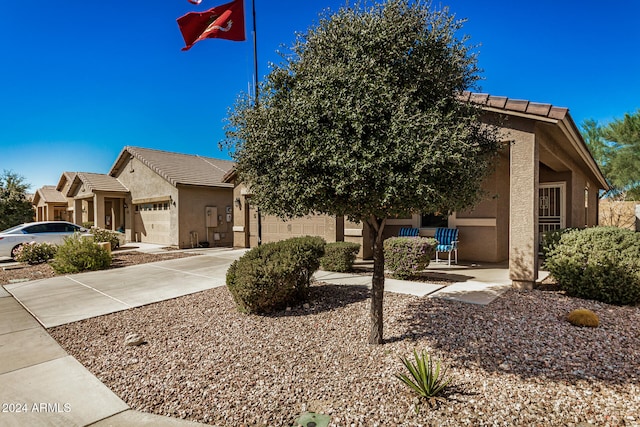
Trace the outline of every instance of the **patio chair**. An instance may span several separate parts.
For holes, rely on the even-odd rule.
[[[438,252],[448,252],[448,265],[451,266],[451,253],[454,252],[455,258],[455,262],[457,265],[457,255],[458,233],[458,229],[444,228],[436,228],[435,238],[438,242],[438,245],[436,247],[436,263],[439,263]]]
[[[398,236],[401,237],[418,237],[419,235],[419,230],[418,228],[404,227],[400,229]]]

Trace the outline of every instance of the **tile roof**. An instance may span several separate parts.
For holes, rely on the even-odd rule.
[[[465,91],[460,98],[465,101],[470,101],[484,106],[485,107],[511,112],[520,113],[543,117],[560,120],[563,120],[568,113],[568,109],[563,107],[557,107],[549,104],[533,102],[525,100],[511,99],[507,97],[497,96],[481,93],[476,93]]]
[[[110,174],[114,175],[119,166],[124,163],[124,156],[126,152],[137,159],[175,186],[179,184],[186,185],[232,187],[232,184],[224,183],[223,176],[234,167],[234,162],[195,155],[182,154],[144,148],[127,146],[123,150],[121,154],[112,167]]]
[[[130,191],[115,178],[109,175],[94,173],[82,172],[78,172],[75,178],[80,180],[82,184],[92,191],[119,192],[127,192]]]
[[[74,172],[70,172],[67,171],[63,172],[60,178],[56,187],[57,190],[59,191],[63,190],[64,187],[67,182],[72,183],[76,175],[76,173]]]
[[[49,185],[45,185],[37,190],[34,196],[34,200],[36,195],[46,203],[67,203],[67,199],[65,197],[61,192],[56,189],[56,186]]]
[[[564,107],[558,107],[550,104],[533,102],[525,100],[512,99],[505,97],[497,96],[481,93],[476,93],[465,91],[460,97],[461,100],[468,101],[481,105],[485,111],[492,111],[509,115],[516,115],[555,124],[561,129],[570,144],[584,163],[593,173],[595,178],[599,183],[603,189],[608,189],[609,185],[589,150],[578,128],[569,113],[569,109]]]

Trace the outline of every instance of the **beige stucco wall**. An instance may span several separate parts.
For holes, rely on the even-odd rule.
[[[510,198],[509,179],[509,161],[508,150],[505,149],[496,160],[494,172],[483,182],[482,188],[484,195],[483,200],[471,209],[455,213],[450,220],[450,227],[459,228],[459,239],[458,254],[460,260],[483,262],[500,262],[508,260],[509,228],[509,202]]]
[[[180,248],[190,247],[195,240],[196,233],[198,242],[208,242],[210,247],[225,246],[233,246],[233,211],[232,207],[233,201],[233,188],[220,188],[185,186],[178,186],[179,194],[177,200],[177,208],[180,221],[178,235]],[[215,207],[217,217],[215,222],[209,224],[217,223],[216,227],[207,227],[207,207]]]
[[[510,128],[502,131],[503,138],[510,141],[510,176],[509,243],[509,260],[510,278],[516,287],[530,288],[537,279],[538,270],[537,253],[538,201],[539,166],[539,143],[536,139],[535,128],[532,123],[522,119],[514,118],[509,121]]]
[[[293,237],[308,236],[319,236],[328,242],[343,241],[345,224],[342,219],[327,215],[313,215],[287,220],[283,220],[275,216],[267,215],[262,215],[261,219],[262,235],[262,243],[278,241]],[[250,203],[251,198],[244,186],[240,184],[235,186],[233,193],[233,207],[234,217],[233,246],[238,247],[257,247],[258,225],[258,213],[256,207]]]

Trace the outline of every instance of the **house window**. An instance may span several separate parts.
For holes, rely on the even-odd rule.
[[[448,215],[444,215],[438,213],[434,214],[421,214],[421,222],[420,226],[423,228],[429,228],[448,227]]]
[[[589,192],[589,187],[587,186],[584,191],[584,196],[585,220],[585,227],[588,227],[588,218],[589,212],[588,208]]]

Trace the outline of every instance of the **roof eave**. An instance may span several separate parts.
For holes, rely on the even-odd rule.
[[[611,188],[607,182],[602,172],[590,152],[571,116],[568,113],[558,124],[559,127],[573,146],[589,169],[597,180],[602,189],[608,192]]]

